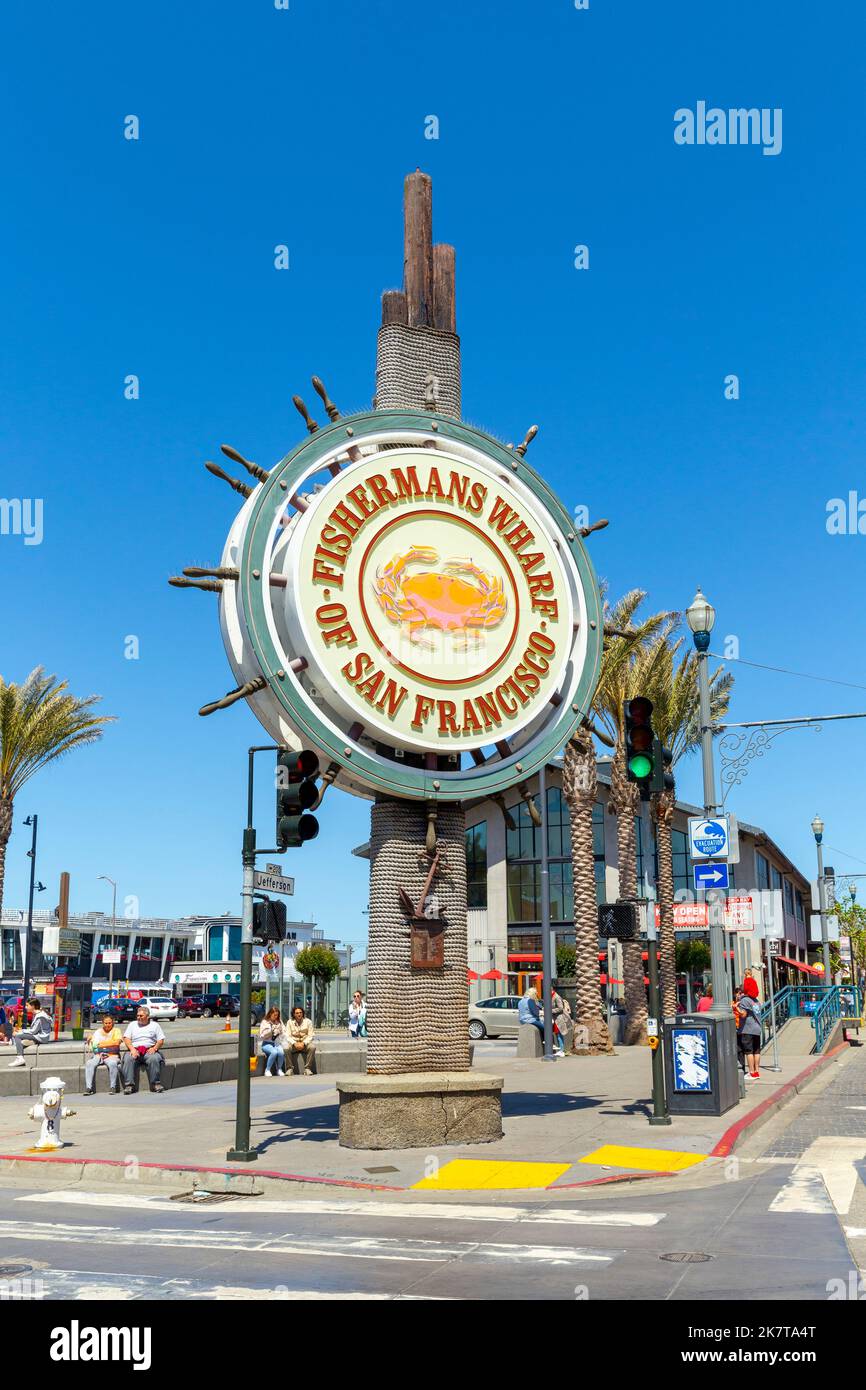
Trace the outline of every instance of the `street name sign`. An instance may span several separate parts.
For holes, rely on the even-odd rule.
[[[709,888],[720,889],[727,889],[729,885],[729,871],[727,863],[711,863],[707,864],[694,865],[693,870],[695,887],[696,891]]]
[[[254,888],[260,891],[276,893],[291,897],[294,893],[294,878],[286,877],[267,871],[256,871],[254,875]]]

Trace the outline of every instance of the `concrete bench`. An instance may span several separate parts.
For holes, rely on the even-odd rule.
[[[533,1024],[521,1024],[518,1029],[517,1050],[517,1057],[540,1058],[543,1054],[543,1035],[540,1029]]]

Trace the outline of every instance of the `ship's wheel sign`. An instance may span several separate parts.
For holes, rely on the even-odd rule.
[[[524,779],[561,748],[588,710],[596,686],[601,650],[601,603],[592,567],[566,511],[526,461],[487,435],[446,417],[389,411],[344,418],[318,431],[268,472],[247,464],[259,480],[231,528],[221,562],[221,620],[226,649],[240,688],[274,741],[293,747],[313,745],[351,791],[447,800],[500,791]]]

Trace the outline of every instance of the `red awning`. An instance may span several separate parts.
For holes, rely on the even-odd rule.
[[[542,961],[542,954],[540,953],[509,953],[508,958],[509,962],[530,963]]]
[[[823,978],[825,972],[821,969],[818,969],[810,965],[792,958],[777,955],[773,958],[777,961],[784,963],[794,967],[808,974]]]
[[[467,969],[467,981],[476,981],[480,978],[479,974],[470,969]]]
[[[480,978],[484,980],[501,980],[506,978],[503,972],[501,972],[496,969],[491,969],[491,970],[481,975]]]

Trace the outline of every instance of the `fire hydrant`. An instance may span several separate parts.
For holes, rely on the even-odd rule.
[[[42,1102],[31,1107],[28,1113],[29,1118],[42,1121],[39,1139],[35,1146],[36,1150],[51,1150],[63,1147],[64,1143],[61,1137],[61,1120],[76,1115],[76,1111],[63,1105],[63,1095],[66,1083],[60,1077],[49,1077],[40,1084],[42,1095]]]

